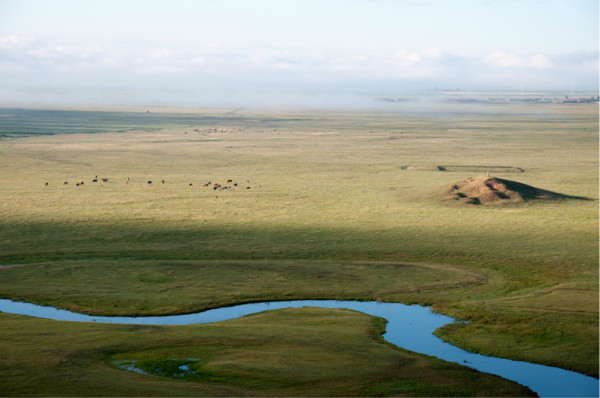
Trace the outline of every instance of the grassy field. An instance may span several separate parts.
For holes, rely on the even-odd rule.
[[[313,298],[367,299],[432,305],[434,310],[471,322],[444,327],[437,333],[447,341],[473,351],[567,368],[598,377],[598,109],[594,104],[518,105],[451,105],[420,112],[309,112],[265,113],[239,110],[185,114],[0,110],[0,266],[0,296],[96,314],[126,315],[183,313],[249,301]],[[1,315],[0,343],[6,359],[0,359],[2,395],[524,395],[519,386],[384,345],[379,336],[382,325],[367,316],[327,310],[290,310],[211,325],[176,328],[77,325]],[[488,169],[495,176],[588,200],[551,200],[489,206],[443,203],[431,194],[433,188],[481,174]],[[151,364],[179,357],[200,357],[207,373],[203,380],[179,380],[125,372],[110,365],[113,359],[145,359]],[[56,333],[45,334],[48,323],[78,345],[70,350]],[[48,381],[59,376],[69,381],[63,391]],[[297,325],[298,342],[290,342],[288,325]],[[30,376],[43,367],[38,383]],[[214,182],[232,188],[212,190]],[[98,383],[85,390],[85,379]]]

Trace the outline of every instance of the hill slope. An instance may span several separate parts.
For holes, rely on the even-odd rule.
[[[431,190],[431,193],[435,196],[444,201],[457,201],[469,204],[477,204],[479,205],[509,203],[518,203],[531,200],[542,199],[564,199],[568,198],[577,199],[585,199],[585,198],[569,196],[535,187],[514,181],[481,175]]]

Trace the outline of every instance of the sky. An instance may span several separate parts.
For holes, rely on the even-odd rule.
[[[403,97],[414,93],[458,88],[464,91],[599,91],[599,13],[597,0],[162,0],[0,0],[0,105],[36,104],[129,105],[249,106],[361,104],[360,98]]]

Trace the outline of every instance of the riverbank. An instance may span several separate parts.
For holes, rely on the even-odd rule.
[[[202,324],[227,321],[262,312],[291,308],[307,308],[305,307],[348,309],[384,319],[387,324],[383,336],[386,341],[406,350],[439,358],[514,381],[529,388],[541,397],[594,397],[599,389],[598,380],[581,374],[551,367],[485,356],[467,352],[443,342],[432,334],[443,325],[454,323],[454,319],[433,313],[427,307],[411,306],[394,303],[318,300],[308,300],[244,304],[211,310],[196,314],[142,317],[113,317],[89,316],[52,308],[0,299],[0,312],[32,316],[51,320],[143,325],[179,325]],[[179,367],[176,372],[164,370],[160,367],[150,367],[149,373],[136,367],[131,370],[143,374],[153,374],[185,379],[197,375],[201,366],[198,359],[193,362],[198,371],[190,372],[186,361],[184,373]],[[171,365],[172,361],[167,358],[166,363]]]
[[[49,396],[65,395],[146,396],[252,396],[378,396],[390,394],[416,396],[532,396],[531,392],[523,387],[504,379],[392,347],[383,341],[384,321],[355,311],[311,308],[307,309],[284,309],[213,324],[180,326],[117,325],[74,322],[61,322],[1,313],[4,338],[0,343],[4,359],[11,365],[1,370],[6,381],[0,387],[0,394],[9,396],[26,395]],[[150,376],[124,371],[112,365],[112,361],[143,360],[146,364],[159,367],[168,365],[170,359],[183,357],[201,358],[194,376],[184,379]],[[358,362],[364,366],[352,366]]]

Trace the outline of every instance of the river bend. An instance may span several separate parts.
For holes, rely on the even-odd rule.
[[[444,325],[455,322],[453,318],[433,313],[428,307],[392,303],[322,300],[306,300],[254,303],[220,308],[192,314],[166,316],[122,317],[93,316],[75,313],[59,309],[3,299],[0,299],[0,312],[64,321],[92,322],[126,324],[163,325],[184,325],[224,321],[264,311],[287,308],[315,307],[348,309],[387,319],[386,331],[383,336],[385,340],[401,348],[415,352],[432,356],[473,368],[479,371],[497,375],[528,387],[542,397],[598,397],[599,389],[599,381],[592,377],[559,368],[500,358],[490,357],[466,351],[445,342],[432,334],[436,329]]]

